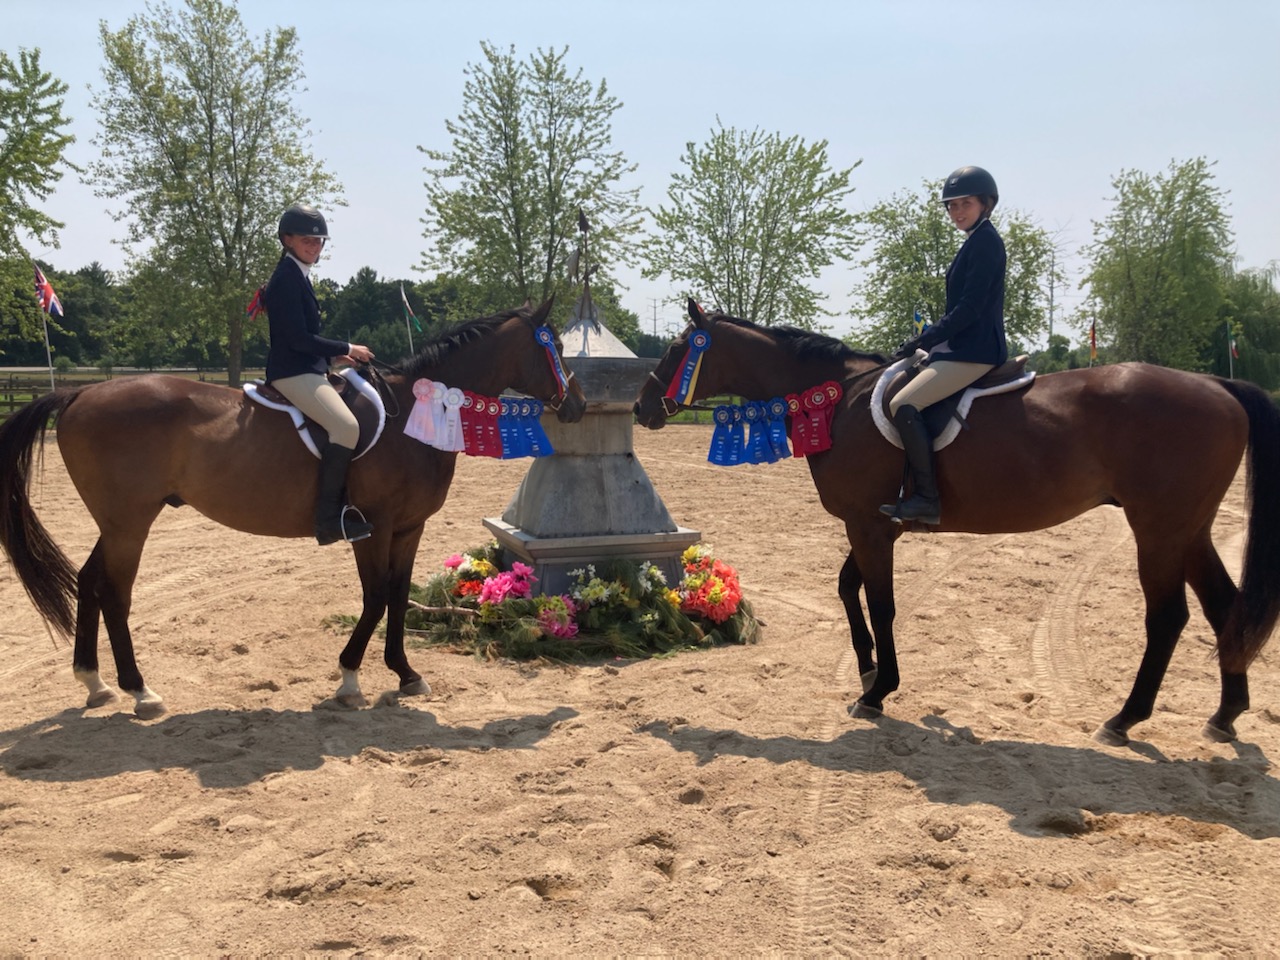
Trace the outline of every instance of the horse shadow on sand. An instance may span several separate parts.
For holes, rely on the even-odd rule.
[[[154,722],[141,723],[127,713],[95,714],[82,708],[66,710],[44,719],[0,732],[0,769],[10,776],[28,781],[75,782],[109,778],[126,772],[189,769],[208,789],[247,786],[276,771],[317,769],[327,760],[364,756],[408,766],[426,762],[452,751],[531,750],[562,722],[577,717],[577,711],[562,706],[540,714],[494,719],[477,726],[443,724],[428,710],[403,705],[393,698],[370,709],[348,710],[326,700],[311,710],[217,709],[170,715]]]
[[[759,758],[781,765],[799,761],[831,772],[897,774],[916,785],[930,801],[961,807],[983,803],[1006,811],[1014,830],[1032,836],[1070,836],[1107,828],[1107,814],[1148,814],[1222,825],[1254,839],[1280,838],[1280,782],[1268,774],[1271,763],[1257,746],[1235,742],[1236,758],[1171,760],[1149,743],[1132,742],[1127,755],[1102,749],[1029,742],[978,739],[971,731],[931,714],[914,723],[884,717],[825,741],[788,736],[755,737],[730,729],[718,729],[655,721],[640,729],[697,758],[699,766],[725,756]]]

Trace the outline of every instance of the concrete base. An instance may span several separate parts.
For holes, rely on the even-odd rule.
[[[533,567],[538,580],[535,591],[541,594],[564,594],[574,582],[569,572],[606,559],[621,558],[636,562],[647,561],[656,564],[663,572],[671,586],[678,583],[683,573],[680,557],[684,550],[701,540],[700,532],[681,527],[669,532],[637,534],[552,537],[535,537],[500,518],[484,518],[483,522],[503,549],[504,567],[517,560]]]

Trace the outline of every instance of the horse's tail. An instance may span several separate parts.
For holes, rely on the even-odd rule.
[[[33,451],[39,442],[42,448],[50,417],[60,414],[76,396],[78,390],[61,390],[43,396],[17,411],[0,425],[0,546],[8,556],[17,575],[40,614],[64,636],[72,635],[75,625],[72,599],[77,595],[77,571],[37,518],[30,502],[29,490]]]
[[[1225,670],[1243,672],[1266,644],[1280,616],[1280,410],[1263,389],[1244,381],[1220,381],[1246,410],[1250,425],[1246,493],[1249,517],[1240,588],[1219,641],[1219,659]]]

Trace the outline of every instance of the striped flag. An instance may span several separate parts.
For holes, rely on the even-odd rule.
[[[406,321],[412,321],[414,327],[418,332],[422,332],[422,328],[416,316],[409,305],[404,289],[402,281],[400,287],[400,292],[405,314]]]
[[[58,317],[63,317],[64,313],[59,300],[51,285],[43,274],[38,265],[34,266],[35,292],[40,308],[47,314]]]

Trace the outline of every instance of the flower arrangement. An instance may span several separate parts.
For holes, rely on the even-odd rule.
[[[569,572],[573,582],[561,595],[534,594],[537,578],[530,566],[516,561],[504,570],[499,545],[493,540],[486,545],[445,559],[443,572],[412,592],[407,628],[424,643],[469,648],[482,655],[574,659],[611,655],[633,658],[666,653],[682,647],[707,646],[722,642],[753,643],[760,628],[742,594],[736,571],[700,543],[689,548],[681,558],[683,574],[679,583],[670,587],[661,568],[653,563],[613,559]]]

